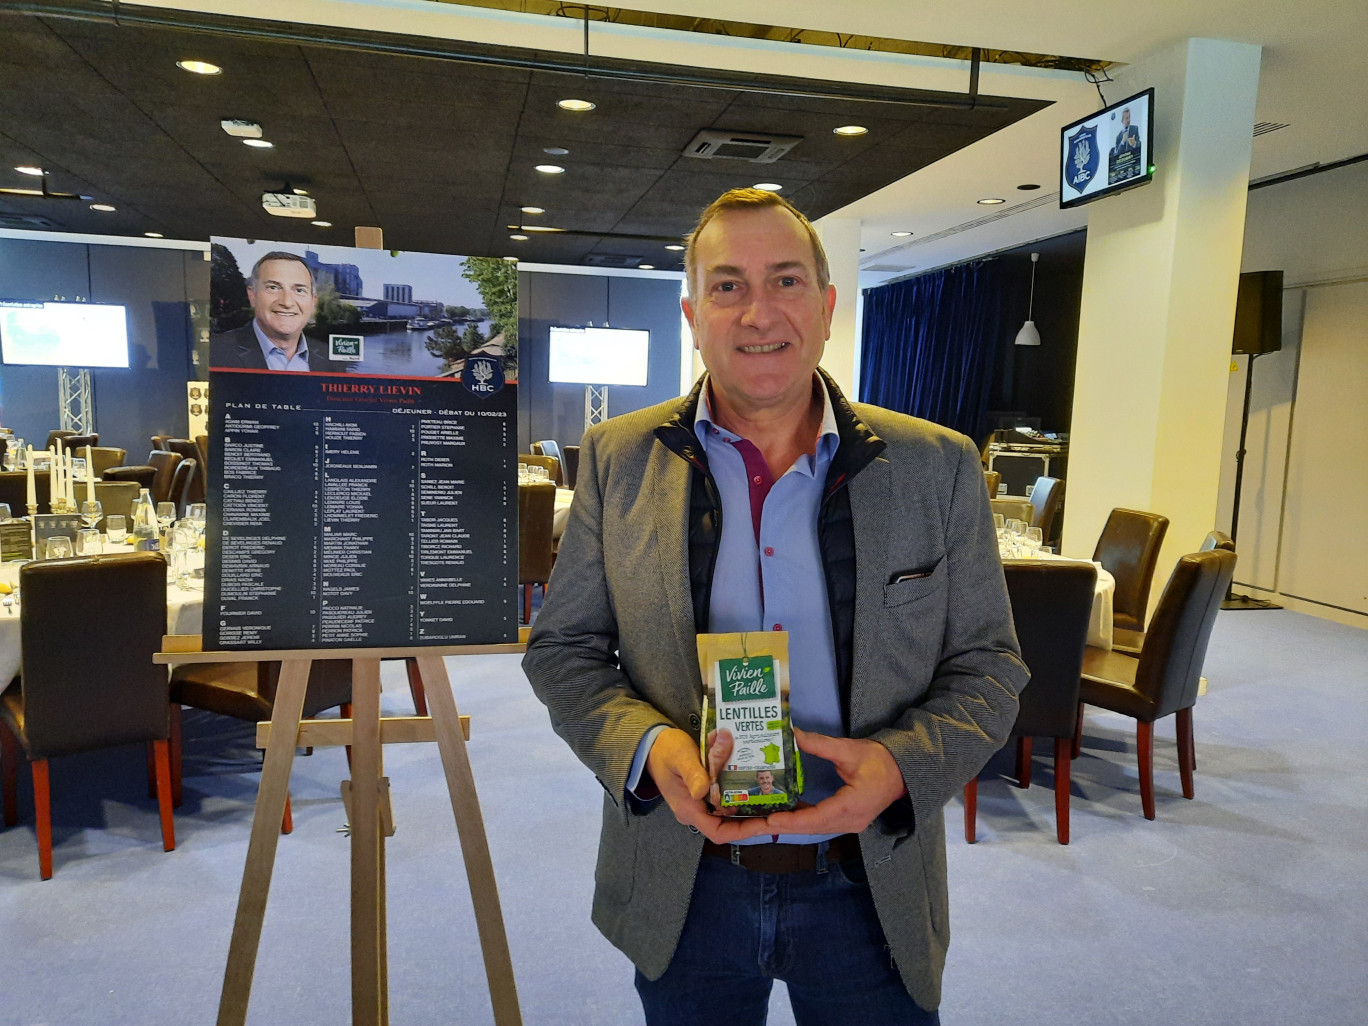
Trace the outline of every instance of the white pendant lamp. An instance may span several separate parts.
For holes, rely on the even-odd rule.
[[[1032,266],[1031,278],[1030,299],[1028,305],[1028,318],[1018,332],[1015,339],[1015,345],[1022,346],[1041,346],[1040,336],[1033,320],[1033,301],[1035,272],[1039,254],[1033,252],[1031,256]]]

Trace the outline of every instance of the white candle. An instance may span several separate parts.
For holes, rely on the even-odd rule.
[[[36,507],[36,492],[34,462],[34,451],[32,446],[27,446],[27,504],[31,507]]]
[[[50,501],[59,498],[61,494],[60,489],[60,474],[57,456],[55,449],[49,448],[50,486]],[[60,440],[58,443],[60,447]]]
[[[64,483],[64,494],[69,507],[75,508],[74,475],[74,457],[68,448],[65,458]]]
[[[95,492],[93,472],[93,465],[92,448],[88,444],[85,448],[86,472],[86,501],[95,502]]]

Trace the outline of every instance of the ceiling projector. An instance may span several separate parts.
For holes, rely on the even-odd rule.
[[[266,212],[276,216],[312,219],[316,217],[316,203],[312,197],[298,195],[288,192],[275,193],[267,192],[261,195],[261,203]]]

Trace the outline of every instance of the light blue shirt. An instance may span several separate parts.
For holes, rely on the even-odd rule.
[[[268,369],[278,371],[306,372],[310,370],[308,359],[308,352],[306,340],[302,334],[293,357],[287,357],[284,351],[268,338],[254,317],[252,325],[265,359]]]
[[[793,722],[803,729],[841,737],[844,730],[829,605],[817,527],[827,470],[840,442],[828,391],[818,383],[823,401],[823,415],[814,455],[802,454],[773,484],[762,506],[758,543],[751,512],[751,482],[743,454],[735,446],[742,438],[713,422],[706,386],[702,393],[693,425],[705,451],[722,502],[722,531],[711,590],[708,631],[718,633],[783,629],[789,635],[790,709]],[[801,800],[813,804],[835,793],[843,784],[831,763],[810,755],[803,755],[805,785]],[[626,783],[634,792],[650,748],[661,727],[643,737]],[[812,843],[835,835],[781,835],[781,843]],[[764,836],[740,843],[766,843],[772,838]]]

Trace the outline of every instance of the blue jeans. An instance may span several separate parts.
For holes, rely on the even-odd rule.
[[[857,859],[821,871],[772,874],[754,872],[715,857],[702,857],[689,912],[674,958],[661,978],[651,982],[638,970],[635,980],[649,1026],[764,1026],[774,979],[785,981],[797,1026],[842,1026],[871,1022],[880,1026],[939,1026],[938,1013],[921,1009],[912,1001],[892,961],[871,896],[862,863]]]

